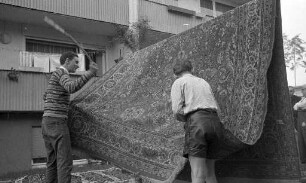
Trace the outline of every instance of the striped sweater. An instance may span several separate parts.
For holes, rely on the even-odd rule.
[[[87,72],[83,75],[75,80],[71,80],[68,71],[63,69],[64,68],[60,68],[53,72],[48,83],[48,86],[46,92],[44,96],[44,112],[43,116],[55,117],[66,118],[68,117],[68,113],[70,98],[70,94],[75,92],[82,88],[86,83],[88,80],[94,76],[94,73],[90,71]]]

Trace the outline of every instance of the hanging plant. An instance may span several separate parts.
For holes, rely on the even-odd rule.
[[[116,29],[116,35],[114,38],[114,40],[118,41],[121,43],[122,43],[128,47],[134,52],[138,50],[139,50],[141,43],[142,45],[145,41],[145,37],[147,30],[152,28],[151,27],[149,24],[149,20],[146,18],[142,18],[138,20],[138,21],[131,24],[130,27],[128,27],[120,25],[115,25]]]
[[[19,74],[18,70],[17,72],[16,69],[11,68],[11,70],[7,75],[9,79],[9,80],[13,81],[18,82]]]

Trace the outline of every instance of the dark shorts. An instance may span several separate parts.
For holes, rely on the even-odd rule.
[[[212,146],[217,146],[219,140],[221,136],[221,123],[216,111],[203,109],[201,109],[187,115],[187,121],[185,125],[185,143],[183,155],[187,159],[189,155],[191,156],[203,158],[208,158],[207,153]]]

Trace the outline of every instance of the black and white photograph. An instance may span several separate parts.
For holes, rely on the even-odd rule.
[[[306,22],[306,0],[0,0],[0,183],[306,183]]]

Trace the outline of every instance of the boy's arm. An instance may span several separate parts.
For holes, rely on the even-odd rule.
[[[60,79],[59,82],[61,86],[63,86],[68,93],[74,93],[76,92],[84,86],[89,80],[90,79],[94,76],[94,73],[90,71],[88,71],[80,77],[75,80],[72,80],[68,74],[63,74]]]
[[[174,82],[174,84],[172,86],[171,92],[172,110],[174,114],[174,117],[178,120],[184,122],[186,122],[186,119],[183,111],[184,103],[185,103],[184,98],[184,92],[183,92],[181,87],[179,83],[178,82]]]
[[[91,78],[95,76],[95,74],[98,69],[97,64],[93,62],[91,62],[89,67],[91,68],[84,74],[80,77],[75,80],[71,80],[69,74],[63,74],[60,79],[59,81],[60,83],[65,89],[68,93],[74,93],[76,92],[84,86]]]

